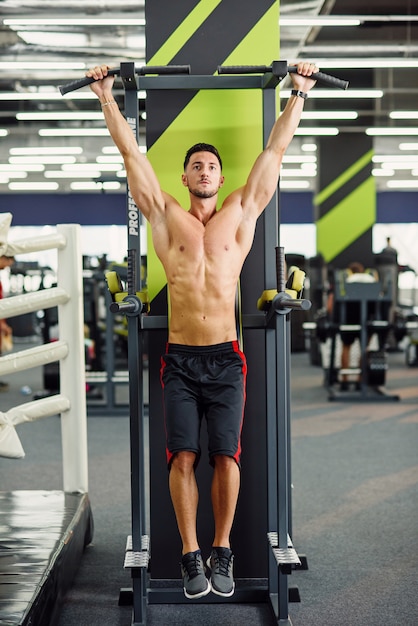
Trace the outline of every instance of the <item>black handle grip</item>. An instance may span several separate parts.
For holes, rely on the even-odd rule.
[[[218,74],[254,74],[271,72],[273,68],[270,66],[261,65],[259,66],[217,66]],[[336,87],[345,90],[349,87],[349,82],[321,72],[316,72],[311,75],[312,79],[329,86]],[[295,66],[287,66],[287,73],[297,73],[297,67]]]
[[[164,75],[175,74],[191,74],[191,65],[170,65],[168,66],[143,66],[135,70],[135,73],[139,75],[154,74]],[[69,82],[63,85],[59,86],[59,90],[62,95],[79,89],[95,82],[95,78],[84,77],[84,78]],[[108,75],[120,76],[120,68],[117,69],[108,69]]]
[[[63,85],[59,86],[59,90],[62,95],[66,95],[65,94],[79,89],[93,83],[96,79],[89,77],[84,77],[84,78],[69,82]],[[108,69],[108,75],[115,76],[120,75],[120,69]]]
[[[255,74],[271,72],[272,68],[271,66],[261,65],[245,65],[243,66],[218,66],[217,69],[218,74]]]
[[[345,90],[349,87],[349,81],[343,80],[338,78],[331,75],[326,74],[320,71],[313,74],[309,77],[325,85],[332,87],[336,87]],[[288,73],[297,73],[297,66],[288,66]]]
[[[169,65],[167,66],[144,66],[135,72],[141,75],[152,74],[164,75],[181,74],[191,74],[191,65]]]

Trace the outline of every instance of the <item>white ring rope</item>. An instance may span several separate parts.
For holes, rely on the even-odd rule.
[[[0,215],[0,255],[12,256],[34,252],[53,249],[63,249],[66,245],[66,237],[61,233],[57,232],[45,235],[36,236],[36,238],[17,240],[13,242],[7,241],[7,237],[12,218],[12,213],[4,213]]]
[[[0,300],[0,319],[7,318],[44,309],[51,308],[55,306],[67,303],[70,297],[63,288],[53,287],[34,292],[30,292],[13,296]]]
[[[63,249],[66,244],[66,238],[61,234],[57,233],[53,233],[48,235],[41,235],[29,240],[27,239],[13,241],[7,243],[6,251],[2,253],[8,256],[13,256],[17,254],[23,254],[53,249]]]
[[[70,410],[70,403],[69,399],[59,394],[38,400],[29,402],[12,408],[8,411],[4,413],[0,411],[0,455],[9,458],[23,458],[25,453],[15,428],[20,423],[33,421],[40,418],[52,416]]]
[[[45,344],[0,357],[0,375],[4,375],[21,371],[53,362],[58,361],[67,357],[69,350],[67,342],[63,341],[56,341]]]

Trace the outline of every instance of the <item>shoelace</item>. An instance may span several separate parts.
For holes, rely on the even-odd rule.
[[[228,557],[229,556],[222,555],[220,556],[218,555],[214,557],[215,565],[215,569],[217,569],[219,573],[220,574],[228,577],[229,576],[229,572],[232,556],[232,555]]]
[[[193,556],[189,558],[186,562],[183,562],[183,566],[186,570],[189,577],[189,579],[191,579],[199,575],[199,563],[198,556],[200,555],[193,555]]]

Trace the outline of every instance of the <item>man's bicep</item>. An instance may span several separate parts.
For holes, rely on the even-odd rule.
[[[125,163],[127,174],[129,189],[136,204],[143,215],[149,220],[152,213],[164,210],[165,203],[163,192],[162,192],[157,178],[152,167],[146,158],[141,154],[139,160],[137,157],[125,159]]]
[[[280,163],[277,155],[269,150],[265,150],[258,157],[251,171],[243,191],[243,197],[242,202],[244,211],[254,211],[259,215],[263,212],[273,196],[277,188],[280,169]]]

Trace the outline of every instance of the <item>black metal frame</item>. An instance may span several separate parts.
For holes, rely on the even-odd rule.
[[[290,314],[292,309],[308,308],[311,304],[307,300],[292,301],[285,292],[284,277],[284,252],[279,246],[278,190],[261,217],[264,221],[265,283],[266,288],[277,285],[277,294],[268,313],[243,316],[243,328],[264,328],[266,341],[267,455],[268,497],[268,539],[270,547],[268,587],[260,586],[238,587],[234,598],[228,601],[252,602],[269,600],[278,624],[292,625],[288,614],[289,591],[288,575],[300,562],[291,542],[290,463]],[[128,316],[128,354],[131,450],[132,538],[128,538],[125,566],[131,569],[133,589],[121,591],[120,604],[133,603],[133,626],[145,626],[147,601],[166,603],[184,601],[182,589],[160,589],[153,594],[147,585],[147,569],[149,558],[149,539],[146,533],[146,494],[144,453],[145,445],[144,408],[142,385],[137,383],[143,380],[142,345],[144,331],[167,327],[167,317],[148,317],[141,314],[142,306],[135,294],[141,290],[139,265],[141,257],[139,228],[141,216],[128,189],[127,202],[128,240],[128,295],[125,302],[119,303],[115,308]],[[138,139],[138,89],[155,90],[260,89],[263,95],[263,139],[265,144],[276,118],[275,88],[291,69],[285,61],[274,61],[270,67],[235,68],[218,68],[218,73],[235,74],[226,76],[180,75],[191,72],[189,66],[176,67],[172,75],[145,76],[147,68],[136,69],[134,63],[121,63],[120,72],[125,91],[125,115]],[[322,74],[316,77],[335,86],[345,89],[348,83]],[[62,94],[90,83],[92,79],[84,79],[60,88]],[[168,74],[168,68],[148,68],[152,74]],[[274,250],[278,251],[276,262],[272,257]],[[260,71],[260,75],[238,75],[251,73]]]

